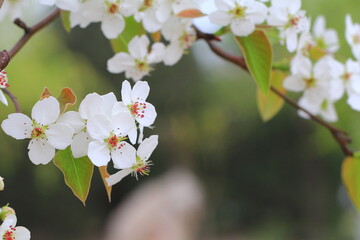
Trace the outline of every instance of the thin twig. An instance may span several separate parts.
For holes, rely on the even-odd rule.
[[[309,117],[309,118],[322,126],[328,129],[341,148],[343,152],[346,156],[353,156],[353,152],[348,146],[352,141],[347,132],[337,128],[318,117],[312,114],[308,111],[300,106],[294,101],[283,94],[277,89],[273,86],[270,87],[272,93],[273,92],[281,98],[290,105],[296,109],[305,112]],[[244,70],[248,72],[249,71],[244,58],[241,56],[237,56],[226,52],[212,42],[215,39],[212,39],[210,34],[206,34],[204,35],[201,31],[197,30],[198,35],[198,39],[202,39],[205,40],[211,50],[217,55],[225,60],[230,62],[238,66]]]
[[[5,89],[1,89],[4,93],[8,95],[12,101],[15,107],[15,109],[17,113],[21,113],[21,110],[17,97],[8,90],[9,89],[3,88]]]
[[[33,35],[45,27],[53,21],[60,15],[60,10],[56,8],[53,12],[32,27],[28,27],[22,20],[18,18],[14,20],[14,24],[15,24],[19,27],[24,30],[24,34],[9,52],[5,50],[0,52],[0,71],[6,68],[11,60],[22,48]],[[2,89],[2,91],[8,95],[12,101],[15,107],[17,113],[22,111],[21,110],[17,97],[11,93],[8,89]],[[0,8],[3,1],[0,0]]]

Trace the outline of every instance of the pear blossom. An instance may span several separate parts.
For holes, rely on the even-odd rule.
[[[0,238],[4,240],[15,240],[13,239],[20,240],[29,240],[31,237],[30,231],[27,228],[20,226],[15,227],[17,222],[17,217],[13,214],[11,214],[6,217],[0,227]]]
[[[335,53],[339,48],[339,41],[338,36],[336,30],[332,29],[327,29],[326,26],[326,20],[324,16],[318,16],[315,20],[313,27],[313,35],[317,46],[321,48],[326,50],[326,52],[331,53]]]
[[[163,26],[161,30],[162,34],[166,40],[170,41],[170,44],[166,48],[166,52],[164,56],[164,61],[163,59],[165,65],[173,65],[179,61],[186,50],[189,49],[196,40],[196,32],[192,25],[192,20],[186,19],[182,19],[172,16]]]
[[[60,109],[59,102],[53,97],[49,97],[37,102],[32,109],[32,119],[21,113],[15,113],[11,114],[2,122],[1,126],[6,134],[16,139],[30,139],[30,142],[28,146],[29,151],[28,154],[31,161],[36,165],[49,163],[55,155],[55,148],[60,150],[64,149],[71,144],[74,131],[69,125],[61,123],[56,123],[60,113]]]
[[[92,137],[89,134],[86,127],[87,126],[87,122],[91,117],[95,115],[102,114],[107,116],[111,115],[113,107],[117,101],[116,96],[112,92],[105,95],[100,95],[96,93],[91,93],[86,96],[82,101],[79,107],[79,112],[71,111],[66,112],[60,116],[57,122],[67,124],[73,128],[75,133],[71,147],[72,153],[75,158],[79,158],[87,155],[88,151],[88,146],[91,141],[93,141]]]
[[[123,169],[112,175],[106,179],[107,185],[111,186],[121,181],[125,177],[130,174],[134,175],[137,179],[138,174],[143,175],[148,175],[150,170],[151,161],[149,159],[150,156],[155,149],[158,144],[158,135],[153,135],[142,142],[139,146],[137,152],[134,147],[129,148],[129,154],[125,157],[123,159],[120,163],[114,166],[114,167],[119,169]]]
[[[360,60],[360,24],[351,22],[353,21],[350,15],[346,15],[346,27],[345,36],[347,41],[351,48],[352,52],[354,56],[357,60]]]
[[[83,28],[87,27],[90,23],[95,22],[101,22],[101,29],[104,34],[106,38],[111,39],[117,38],[119,34],[123,31],[125,26],[125,22],[124,17],[128,17],[133,13],[130,8],[127,8],[126,1],[111,0],[89,0],[82,3],[77,11],[72,11],[70,14],[71,27],[78,25]]]
[[[117,108],[114,107],[113,114],[117,114],[118,112],[125,111],[129,112],[134,119],[139,123],[139,128],[140,132],[139,137],[139,142],[141,142],[143,137],[143,127],[150,127],[154,122],[157,115],[155,108],[151,103],[145,102],[148,96],[150,91],[150,87],[146,81],[140,81],[136,82],[132,90],[129,82],[125,80],[122,84],[121,97],[122,95],[122,102],[117,103]],[[137,138],[137,131],[135,127],[128,133],[130,142],[134,144]]]
[[[129,131],[136,127],[133,119],[129,112],[118,112],[117,114],[113,114],[109,116],[99,114],[91,117],[87,123],[87,130],[89,134],[93,140],[89,144],[88,152],[88,156],[95,166],[106,166],[111,158],[115,165],[120,164],[123,158],[128,155],[131,147],[131,145],[126,142],[126,137]]]
[[[316,63],[313,68],[311,61],[308,58],[302,57],[302,61],[303,65],[296,67],[292,64],[291,70],[292,68],[293,75],[291,75],[284,80],[284,87],[290,91],[301,92],[305,93],[299,101],[299,105],[303,107],[311,113],[315,115],[320,115],[329,121],[336,121],[337,118],[335,110],[333,105],[335,101],[339,100],[342,96],[344,92],[342,87],[343,81],[340,79],[343,72],[343,65],[330,56],[325,56]],[[300,116],[306,117],[306,113],[300,112]]]
[[[157,43],[153,44],[150,52],[148,52],[148,47],[150,42],[146,35],[140,36],[142,37],[136,36],[129,42],[128,49],[129,53],[122,52],[118,53],[108,60],[107,65],[108,70],[112,73],[118,73],[125,72],[126,78],[131,78],[135,81],[139,80],[149,73],[152,69],[152,64],[157,63],[162,61],[165,53],[165,47],[163,43]]]
[[[40,0],[38,1],[42,4],[51,6],[54,5],[63,10],[72,11],[77,11],[79,7],[80,4],[80,0]]]
[[[260,24],[265,21],[267,14],[268,8],[262,3],[258,2],[254,0],[215,0],[215,3],[219,10],[214,12],[210,15],[210,19],[212,22],[221,26],[225,26],[230,24],[230,27],[233,33],[238,36],[246,36],[251,34],[255,29],[255,24]]]
[[[0,74],[0,89],[3,89],[9,87],[8,82],[7,75],[5,71],[1,71]],[[8,102],[2,90],[0,90],[0,101],[7,106],[8,104]]]
[[[176,15],[181,12],[187,9],[198,9],[200,8],[200,4],[206,1],[207,0],[169,0],[170,4],[171,2],[171,7],[174,14]]]
[[[304,10],[300,10],[301,6],[301,0],[290,0],[292,1],[284,0],[272,0],[272,5],[269,9],[269,15],[267,19],[269,25],[278,27],[280,31],[280,37],[286,41],[286,46],[289,52],[293,52],[296,50],[298,43],[298,34],[304,32],[308,31],[310,25],[309,20],[305,17],[306,13]]]

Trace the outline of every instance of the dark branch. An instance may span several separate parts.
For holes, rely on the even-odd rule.
[[[341,130],[330,124],[318,117],[312,114],[308,111],[300,106],[294,101],[283,94],[277,89],[271,85],[271,91],[277,95],[290,105],[296,109],[304,112],[308,115],[310,119],[316,122],[329,130],[334,138],[337,142],[346,156],[353,156],[353,152],[348,146],[352,140],[345,131]],[[197,30],[197,38],[205,40],[211,50],[217,55],[225,60],[230,62],[238,66],[244,70],[248,72],[248,68],[245,61],[244,57],[234,55],[226,52],[222,49],[213,43],[214,38],[211,38],[211,35],[202,33],[201,31]]]
[[[21,112],[21,110],[17,97],[11,93],[8,89],[5,88],[1,90],[3,91],[3,92],[9,96],[13,103],[15,107],[16,112],[19,113]]]

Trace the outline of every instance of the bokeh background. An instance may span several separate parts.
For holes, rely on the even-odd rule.
[[[256,86],[247,74],[229,63],[223,61],[209,51],[204,43],[198,41],[189,54],[173,67],[157,66],[150,76],[143,79],[150,83],[151,91],[148,100],[156,106],[158,114],[154,129],[147,131],[146,135],[155,134],[160,135],[160,144],[152,156],[154,164],[150,177],[127,178],[113,188],[113,199],[109,205],[99,173],[95,170],[90,192],[85,208],[65,185],[62,174],[53,163],[43,166],[34,166],[27,157],[27,141],[17,141],[0,132],[0,175],[5,178],[6,191],[0,192],[0,205],[10,204],[17,212],[19,225],[27,226],[32,231],[32,240],[60,240],[65,239],[80,240],[104,239],[110,215],[136,191],[175,169],[186,169],[195,178],[203,198],[198,216],[194,239],[247,239],[251,240],[294,239],[359,239],[360,222],[356,212],[347,198],[340,176],[341,163],[344,157],[340,149],[327,131],[310,121],[299,118],[295,110],[286,105],[279,115],[268,123],[263,123],[257,111],[256,100]],[[120,98],[120,88],[125,76],[109,74],[106,70],[106,62],[113,54],[108,42],[102,35],[96,23],[85,29],[76,28],[69,34],[62,29],[61,22],[57,21],[36,35],[11,62],[7,70],[12,92],[18,97],[24,113],[28,115],[46,85],[56,97],[64,86],[72,88],[80,100],[87,94],[93,92],[104,94],[112,91]],[[321,14],[326,17],[328,26],[338,30],[341,41],[339,55],[344,61],[350,54],[350,50],[344,41],[345,13],[351,13],[355,22],[360,22],[360,2],[356,0],[303,0],[303,7],[312,19]],[[359,113],[353,112],[343,100],[336,104],[340,120],[335,125],[351,133],[354,149],[360,149]],[[22,31],[8,22],[0,22],[0,49],[9,49],[21,35]],[[223,47],[234,53],[240,53],[232,39],[224,39]],[[15,110],[10,102],[9,107],[1,106],[0,119],[4,119]],[[31,25],[47,13],[48,9],[37,10],[37,14],[28,21]],[[169,187],[178,188],[177,180]],[[150,223],[157,216],[147,216]],[[295,100],[300,96],[295,94],[290,94]],[[77,110],[78,104],[71,109]],[[165,206],[159,212],[167,210]]]

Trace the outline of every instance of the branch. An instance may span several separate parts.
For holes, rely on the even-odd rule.
[[[341,130],[330,124],[318,117],[312,114],[308,111],[300,106],[294,101],[283,94],[277,89],[271,85],[270,90],[290,105],[296,109],[305,112],[309,117],[312,120],[324,127],[328,129],[341,148],[343,152],[346,156],[353,156],[353,152],[348,146],[352,140],[345,131]],[[238,66],[244,70],[248,72],[249,71],[244,58],[240,56],[233,55],[224,51],[224,50],[217,46],[213,43],[214,37],[211,37],[211,34],[205,34],[200,31],[196,28],[197,34],[197,38],[205,40],[211,50],[218,56]]]
[[[10,61],[22,48],[33,35],[45,27],[53,21],[60,15],[60,9],[55,9],[52,13],[33,26],[29,27],[19,18],[15,19],[14,23],[19,27],[24,30],[24,34],[9,52],[4,49],[0,54],[0,71],[6,68]],[[17,113],[21,112],[21,110],[17,97],[11,93],[8,89],[2,89],[3,92],[9,96],[13,103]],[[0,9],[3,2],[3,0],[0,0]]]
[[[21,113],[21,110],[17,97],[10,92],[7,88],[3,88],[5,89],[1,89],[4,93],[8,95],[12,101],[15,107],[15,109],[17,113]]]
[[[45,27],[53,21],[60,15],[60,11],[59,9],[55,9],[52,13],[33,26],[29,27],[20,19],[19,18],[15,19],[14,24],[15,24],[19,27],[24,30],[24,34],[10,51],[3,50],[0,54],[0,71],[6,68],[10,61],[19,51],[27,42],[34,34]]]

